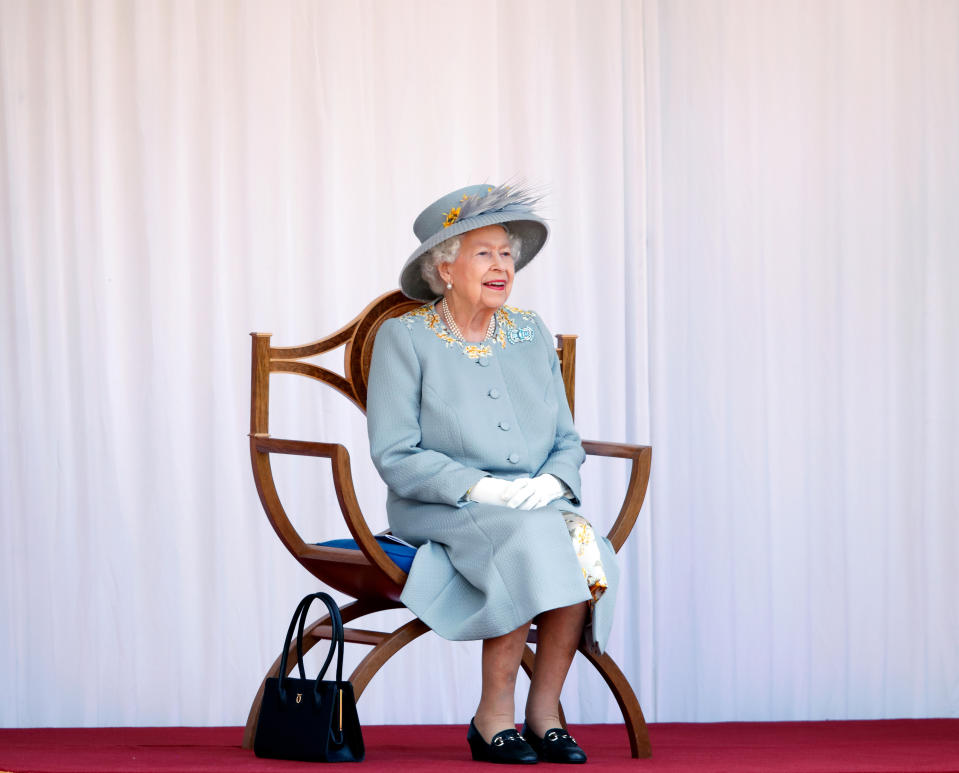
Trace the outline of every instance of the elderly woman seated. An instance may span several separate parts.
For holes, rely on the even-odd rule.
[[[520,187],[480,185],[459,189],[431,204],[416,219],[413,230],[421,242],[401,271],[400,286],[409,297],[425,301],[424,306],[383,324],[375,341],[368,386],[368,422],[372,459],[388,487],[387,513],[393,534],[419,547],[402,596],[403,603],[441,636],[455,640],[482,639],[482,693],[466,737],[474,759],[506,763],[585,762],[586,757],[559,719],[559,695],[584,628],[590,645],[602,652],[609,634],[618,577],[616,555],[605,538],[597,538],[581,513],[580,468],[585,455],[570,414],[551,333],[536,313],[506,306],[516,273],[539,252],[549,235],[546,224],[533,210],[538,197]],[[515,730],[514,685],[531,623],[538,625],[538,643],[522,735]]]

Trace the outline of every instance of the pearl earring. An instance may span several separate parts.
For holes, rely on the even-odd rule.
[[[448,281],[446,285],[446,289],[448,290],[452,289],[453,286],[451,282]]]

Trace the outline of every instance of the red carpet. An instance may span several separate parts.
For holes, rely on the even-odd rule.
[[[689,724],[650,724],[654,757],[646,760],[631,760],[622,725],[573,726],[574,734],[590,756],[589,769],[605,771],[724,771],[765,773],[783,771],[807,773],[945,771],[959,771],[959,719],[824,722]],[[98,728],[94,729],[0,729],[0,771],[48,773],[139,771],[290,771],[327,769],[311,764],[258,759],[240,747],[241,728]],[[470,760],[465,742],[465,726],[372,726],[364,729],[368,758],[357,770],[382,771],[475,771],[489,768]]]

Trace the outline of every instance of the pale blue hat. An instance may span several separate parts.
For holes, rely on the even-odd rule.
[[[400,288],[408,297],[424,301],[434,299],[436,295],[422,276],[421,262],[428,251],[445,240],[471,230],[497,224],[508,224],[507,231],[522,237],[521,257],[515,263],[516,272],[528,264],[546,242],[549,232],[546,222],[532,210],[542,197],[523,185],[506,186],[472,185],[451,192],[431,204],[415,219],[413,231],[421,243],[404,264],[399,279]]]

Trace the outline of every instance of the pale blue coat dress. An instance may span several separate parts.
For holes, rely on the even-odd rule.
[[[546,610],[589,600],[591,595],[561,512],[580,512],[580,467],[585,457],[567,402],[552,336],[536,314],[508,307],[497,310],[496,340],[484,346],[465,344],[451,335],[431,304],[382,324],[375,341],[368,381],[368,426],[372,460],[388,487],[387,514],[393,534],[419,547],[400,600],[439,635],[454,640],[486,639],[510,632]],[[572,496],[532,511],[468,502],[465,493],[485,474],[508,479],[551,473],[565,483]],[[593,609],[593,637],[599,649],[606,649],[619,577],[616,555],[607,539],[596,534],[608,587]]]

